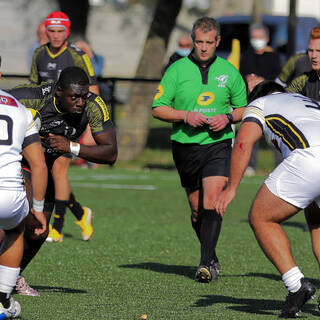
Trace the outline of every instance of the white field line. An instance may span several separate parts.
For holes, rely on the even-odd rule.
[[[86,182],[82,183],[81,182],[79,183],[71,183],[72,186],[87,188],[106,189],[117,189],[124,190],[122,189],[140,190],[144,190],[151,191],[156,190],[156,187],[152,185],[134,185],[116,184],[112,184],[90,183]]]

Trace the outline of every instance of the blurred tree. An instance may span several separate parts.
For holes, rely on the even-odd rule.
[[[135,82],[131,86],[128,101],[124,108],[119,121],[117,134],[120,160],[130,160],[140,153],[146,143],[151,115],[151,106],[157,83]],[[155,9],[153,18],[136,72],[136,78],[161,78],[162,63],[164,59],[170,35],[175,24],[176,19],[181,8],[182,0],[158,0]]]
[[[252,12],[251,16],[252,18],[252,22],[261,23],[262,23],[262,0],[253,0]]]
[[[61,11],[65,12],[69,17],[71,21],[71,37],[76,38],[85,38],[88,18],[89,8],[89,0],[58,0],[59,5]]]

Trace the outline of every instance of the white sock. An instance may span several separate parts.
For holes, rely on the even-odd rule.
[[[301,286],[301,282],[300,281],[304,276],[300,270],[298,266],[295,266],[282,275],[282,280],[284,283],[284,284],[289,291],[290,292],[294,293],[298,291],[299,290]]]
[[[15,268],[9,267],[2,265],[0,265],[0,292],[6,293],[10,294],[15,286],[20,272],[20,268]]]

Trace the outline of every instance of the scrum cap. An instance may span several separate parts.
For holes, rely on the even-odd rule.
[[[67,31],[67,37],[69,36],[70,32],[70,27],[71,25],[69,17],[64,13],[59,11],[54,11],[56,12],[51,12],[47,17],[44,23],[45,23],[46,29],[47,29],[50,27],[64,27]]]

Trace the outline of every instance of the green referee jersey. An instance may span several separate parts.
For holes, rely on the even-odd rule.
[[[165,73],[159,85],[153,101],[152,107],[169,106],[177,110],[182,110],[200,112],[208,116],[212,116],[220,114],[226,114],[230,112],[230,108],[237,108],[246,106],[247,102],[246,97],[247,96],[245,83],[238,70],[231,64],[224,59],[216,56],[207,68],[201,68],[190,54],[189,56],[181,59],[172,64]],[[171,140],[183,143],[195,143],[203,145],[224,140],[233,138],[234,134],[230,124],[223,130],[217,132],[211,131],[207,125],[196,128],[191,127],[183,122],[172,123],[172,129]]]

